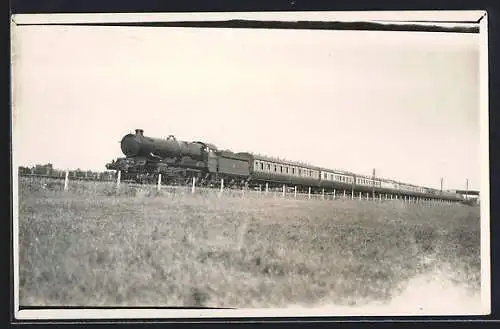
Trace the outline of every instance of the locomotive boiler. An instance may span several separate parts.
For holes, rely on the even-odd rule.
[[[121,149],[124,155],[130,158],[135,157],[141,157],[160,160],[167,158],[182,158],[187,157],[193,160],[201,161],[205,161],[210,148],[205,144],[201,142],[193,142],[179,141],[172,135],[165,139],[146,137],[142,129],[136,129],[135,134],[128,134],[123,137],[121,141]]]

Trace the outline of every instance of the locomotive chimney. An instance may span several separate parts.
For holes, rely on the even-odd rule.
[[[144,130],[142,129],[136,129],[135,131],[136,135],[140,135],[143,136]]]

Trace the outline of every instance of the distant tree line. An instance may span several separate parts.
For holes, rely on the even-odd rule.
[[[20,166],[18,168],[19,176],[37,176],[57,178],[65,178],[66,170],[57,169],[52,167],[54,166],[50,163],[46,164],[38,164],[32,167]],[[112,181],[115,177],[115,172],[105,171],[95,171],[87,170],[85,171],[78,168],[74,170],[69,170],[69,179],[92,180]]]

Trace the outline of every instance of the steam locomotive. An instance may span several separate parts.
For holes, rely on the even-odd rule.
[[[171,135],[164,139],[145,136],[143,129],[136,129],[135,134],[131,133],[124,136],[120,142],[121,150],[125,157],[119,158],[105,165],[108,170],[121,171],[125,176],[140,181],[154,181],[161,173],[163,182],[174,185],[187,184],[195,177],[198,185],[205,186],[218,186],[223,179],[225,187],[255,186],[267,183],[268,187],[296,186],[300,188],[311,188],[314,192],[320,190],[335,190],[339,193],[358,193],[389,194],[402,197],[402,196],[455,201],[461,201],[462,197],[458,194],[399,182],[393,180],[360,175],[345,171],[334,170],[291,161],[244,152],[235,153],[228,150],[218,150],[215,145],[199,141],[188,142],[178,140]]]

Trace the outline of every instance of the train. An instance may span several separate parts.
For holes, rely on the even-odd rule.
[[[135,133],[129,133],[122,137],[120,145],[123,156],[106,164],[106,169],[120,171],[124,176],[142,182],[156,180],[161,173],[161,180],[169,185],[188,184],[195,178],[199,186],[219,186],[223,183],[226,188],[243,187],[259,188],[264,184],[271,188],[280,188],[284,186],[312,189],[313,193],[324,190],[347,194],[364,193],[378,196],[383,194],[398,197],[407,197],[454,201],[462,201],[463,197],[457,193],[404,183],[394,180],[372,176],[355,174],[347,171],[324,168],[304,163],[246,152],[234,152],[230,150],[219,150],[215,145],[200,141],[182,141],[171,135],[166,138],[156,138],[145,136],[143,129],[135,129]]]

